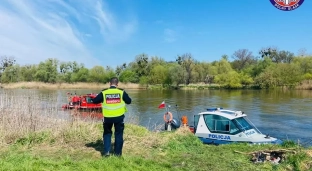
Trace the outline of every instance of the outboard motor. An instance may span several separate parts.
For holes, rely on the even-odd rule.
[[[171,123],[171,127],[174,129],[175,129],[179,128],[181,124],[180,121],[174,118],[173,119]]]
[[[175,129],[179,128],[181,124],[180,121],[174,118],[173,118],[171,122],[169,123],[171,127],[171,129]],[[168,123],[165,123],[165,129],[166,131],[168,127]]]

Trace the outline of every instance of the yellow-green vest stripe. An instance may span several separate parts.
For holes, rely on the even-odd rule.
[[[102,92],[103,96],[102,111],[104,117],[117,117],[123,115],[127,110],[126,105],[122,98],[123,94],[123,90],[121,90],[117,88],[110,88],[103,91]]]

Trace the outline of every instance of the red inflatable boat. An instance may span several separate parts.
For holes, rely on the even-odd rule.
[[[87,110],[101,110],[102,108],[102,107],[101,103],[97,104],[93,104],[91,100],[91,99],[96,97],[98,95],[96,94],[92,94],[94,93],[81,95],[80,96],[76,95],[72,95],[69,93],[67,93],[69,102],[70,103],[62,105],[62,108],[65,109],[70,109]]]

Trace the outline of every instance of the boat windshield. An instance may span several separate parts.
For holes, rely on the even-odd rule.
[[[258,130],[254,128],[255,127],[251,125],[245,118],[246,117],[241,117],[239,118],[233,119],[233,122],[237,123],[236,124],[239,128],[239,129],[247,131],[245,130],[248,130],[253,129]]]
[[[206,114],[203,116],[206,124],[210,132],[214,133],[231,134],[233,135],[238,133],[242,131],[229,119],[218,115]],[[194,123],[196,127],[198,123],[198,120],[195,116],[195,121]]]

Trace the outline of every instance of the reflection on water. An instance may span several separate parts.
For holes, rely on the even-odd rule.
[[[158,105],[165,100],[166,104],[171,104],[170,110],[176,118],[187,115],[189,119],[191,125],[193,121],[192,115],[196,113],[204,111],[209,107],[221,107],[231,109],[244,111],[252,122],[259,128],[262,133],[283,139],[299,140],[304,143],[312,139],[312,135],[310,131],[312,127],[312,104],[312,91],[308,90],[293,90],[289,91],[277,90],[176,90],[172,91],[168,90],[126,90],[133,100],[132,105],[128,105],[128,112],[126,115],[126,119],[134,116],[139,117],[140,124],[147,127],[154,125],[164,124],[162,119],[166,109],[158,109]],[[97,93],[101,90],[31,90],[41,95],[42,99],[41,107],[45,107],[49,105],[55,105],[61,108],[62,104],[67,103],[66,92],[81,94],[84,93]],[[15,94],[18,93],[26,95],[30,90],[0,90],[0,94],[5,92],[15,91]],[[69,112],[60,110],[60,116],[66,118],[70,116]],[[93,115],[100,123],[101,115]],[[84,118],[90,115],[87,113],[82,113]]]

